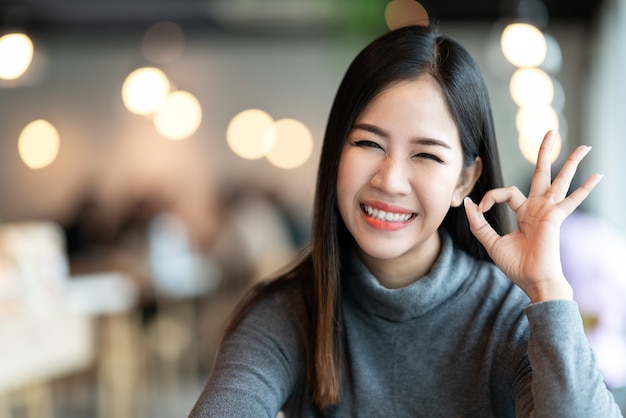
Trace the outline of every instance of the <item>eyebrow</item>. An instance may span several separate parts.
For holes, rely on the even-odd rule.
[[[352,126],[352,130],[357,129],[367,131],[384,138],[389,138],[390,134],[378,126],[366,123],[358,123]],[[439,146],[443,147],[447,149],[451,149],[450,145],[444,141],[432,138],[424,137],[419,137],[411,140],[412,143],[434,146]]]

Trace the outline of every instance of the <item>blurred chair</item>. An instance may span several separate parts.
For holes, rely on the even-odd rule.
[[[133,418],[141,416],[146,406],[144,388],[146,383],[143,374],[145,370],[143,351],[141,320],[138,309],[140,294],[138,286],[133,279],[122,273],[112,271],[98,273],[72,276],[66,288],[65,296],[67,305],[71,311],[91,316],[97,323],[97,333],[95,337],[97,358],[96,365],[97,402],[98,416],[102,418]]]
[[[179,216],[172,212],[161,212],[150,221],[147,232],[148,252],[148,262],[155,292],[156,314],[146,331],[146,342],[150,351],[155,356],[156,364],[148,369],[153,373],[151,381],[156,385],[153,392],[156,396],[170,395],[174,397],[173,402],[167,403],[174,408],[176,402],[180,400],[185,379],[194,384],[198,381],[199,359],[197,301],[215,290],[220,282],[220,270],[210,257],[196,249],[192,244],[187,224]]]

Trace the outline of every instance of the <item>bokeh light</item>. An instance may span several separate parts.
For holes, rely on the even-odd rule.
[[[186,138],[196,132],[202,120],[202,109],[200,104],[196,97],[190,93],[185,91],[175,91],[169,95],[163,103],[158,109],[154,117],[154,122],[157,132],[165,138],[173,140],[178,140]]]
[[[22,33],[11,33],[0,37],[0,78],[8,80],[15,80],[24,74],[30,65],[33,57],[34,48],[31,39],[26,35]]]
[[[536,164],[539,150],[545,134],[538,137],[536,136],[531,137],[521,132],[518,141],[519,147],[522,154],[529,162]],[[556,161],[561,151],[563,142],[562,137],[558,131],[552,151],[551,162]]]
[[[292,169],[300,166],[306,162],[312,154],[313,148],[313,138],[308,128],[300,121],[293,119],[280,119],[274,123],[276,131],[276,141],[266,156],[267,160],[275,166],[284,169]]]
[[[402,27],[413,25],[417,25],[428,26],[429,22],[428,14],[425,8],[418,2],[414,0],[393,0],[388,3],[385,9],[385,20],[389,29],[392,30]]]
[[[185,36],[181,27],[174,22],[164,21],[155,24],[148,29],[143,36],[142,45],[143,54],[146,59],[156,64],[166,64],[174,61],[181,56],[185,47]]]
[[[559,118],[557,112],[550,106],[544,107],[527,107],[519,108],[516,115],[516,126],[520,134],[527,137],[536,137],[543,138],[546,132],[552,129],[559,129]]]
[[[141,115],[147,115],[153,113],[168,96],[170,89],[169,79],[161,70],[151,67],[144,67],[136,70],[130,73],[125,80],[122,87],[122,95],[123,101],[127,109],[133,113]]]
[[[518,145],[524,157],[533,164],[536,163],[537,154],[540,145],[545,135],[548,131],[560,128],[559,117],[556,111],[550,106],[544,107],[525,107],[518,109],[516,117],[516,124],[519,135]],[[557,143],[553,150],[552,160],[555,161],[558,157],[562,147],[563,140],[560,132],[558,132]]]
[[[514,101],[519,107],[532,106],[538,106],[545,107],[551,104],[555,94],[554,86],[551,77],[545,72],[538,68],[520,68],[515,71],[510,80],[510,92]]]
[[[508,25],[503,31],[501,38],[501,46],[503,54],[509,62],[517,67],[535,67],[541,65],[546,58],[547,50],[547,46],[545,38],[543,34],[539,29],[532,25],[524,23],[514,23]]]
[[[60,146],[60,139],[59,134],[55,127],[49,122],[42,119],[38,119],[28,124],[21,132],[18,142],[18,150],[21,158],[26,165],[32,169],[39,169],[50,165],[57,157]]]
[[[249,109],[241,112],[234,116],[227,128],[226,135],[228,145],[235,154],[242,158],[252,160],[261,158],[267,154],[274,144],[276,137],[274,122],[273,118],[264,111],[257,109]]]

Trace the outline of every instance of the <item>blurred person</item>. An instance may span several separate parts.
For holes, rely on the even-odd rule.
[[[274,417],[281,411],[286,416],[516,416],[621,417],[589,347],[572,289],[562,271],[559,256],[559,227],[602,178],[594,174],[568,196],[567,191],[578,164],[590,149],[584,146],[576,148],[553,183],[550,179],[550,157],[555,135],[545,135],[528,198],[514,187],[503,187],[488,95],[477,64],[458,42],[429,28],[416,26],[397,29],[375,40],[357,55],[344,76],[330,113],[319,166],[310,248],[279,278],[256,286],[238,308],[225,332],[208,381],[189,416],[194,417]],[[517,229],[510,233],[506,205],[516,213]]]

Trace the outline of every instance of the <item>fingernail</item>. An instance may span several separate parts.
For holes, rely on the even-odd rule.
[[[464,204],[466,207],[468,203],[473,203],[471,198],[468,196],[467,195],[464,199]]]

